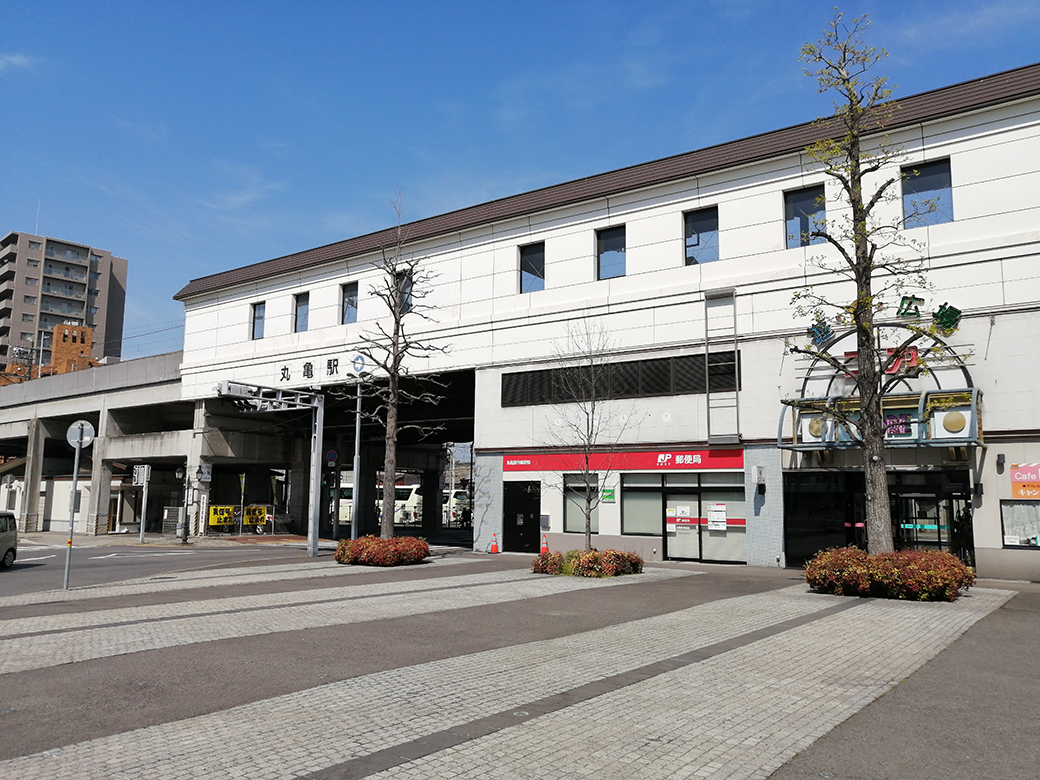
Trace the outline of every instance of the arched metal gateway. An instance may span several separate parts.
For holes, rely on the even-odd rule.
[[[977,477],[984,451],[981,423],[982,393],[973,384],[969,368],[971,350],[917,324],[895,322],[877,327],[877,352],[867,358],[877,361],[882,384],[893,530],[898,549],[947,549],[971,564],[974,560],[972,529],[973,498],[982,491]],[[865,547],[864,508],[864,480],[861,464],[861,440],[855,424],[860,414],[855,374],[862,357],[855,350],[855,334],[852,330],[821,339],[812,356],[800,357],[801,395],[783,402],[777,445],[784,450],[784,537],[787,564],[798,565],[823,548],[850,544]]]

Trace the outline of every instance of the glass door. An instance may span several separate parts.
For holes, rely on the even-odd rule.
[[[700,516],[698,496],[694,494],[673,494],[665,494],[665,544],[668,558],[700,560],[701,556],[700,537]]]

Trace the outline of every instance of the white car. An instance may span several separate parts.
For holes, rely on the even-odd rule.
[[[15,515],[11,512],[0,512],[0,557],[0,568],[10,569],[17,557],[17,521]]]

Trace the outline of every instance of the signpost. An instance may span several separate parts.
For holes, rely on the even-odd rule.
[[[150,465],[135,465],[133,472],[133,486],[143,486],[142,506],[140,512],[140,522],[139,543],[145,544],[145,531],[147,512],[148,492],[151,468]]]
[[[82,449],[91,444],[95,436],[95,431],[91,423],[85,420],[78,420],[70,425],[67,431],[67,441],[75,450],[73,475],[70,499],[69,518],[69,537],[67,543],[67,552],[64,570],[63,589],[68,590],[71,561],[71,555],[78,490],[78,482],[80,458]]]

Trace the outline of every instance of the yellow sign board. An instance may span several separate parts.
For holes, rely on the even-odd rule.
[[[223,526],[234,525],[235,521],[234,515],[236,506],[231,505],[227,506],[211,505],[209,509],[208,524],[211,526]]]
[[[254,505],[244,507],[244,516],[243,525],[262,525],[267,522],[268,512],[268,506],[264,505]]]

